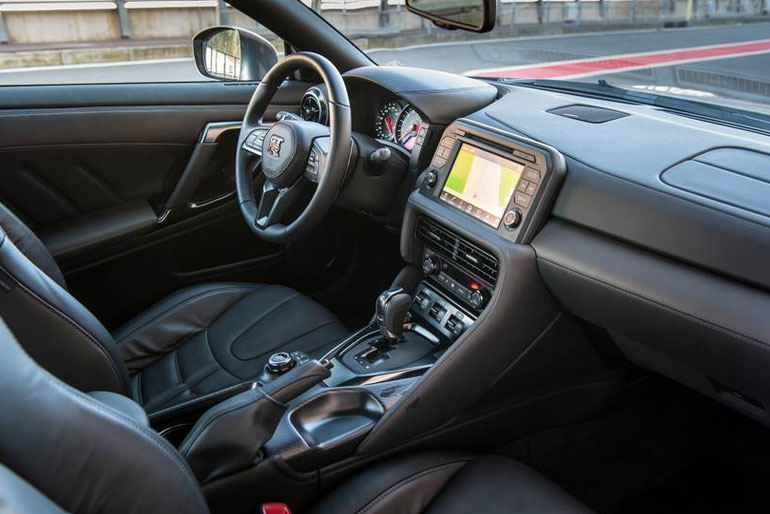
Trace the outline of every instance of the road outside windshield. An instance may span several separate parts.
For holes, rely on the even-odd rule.
[[[602,78],[616,86],[759,111],[770,111],[770,0],[499,0],[497,24],[492,32],[484,34],[442,30],[406,10],[402,0],[300,0],[337,28],[378,63],[423,67],[476,76],[511,78],[535,78],[594,82]],[[282,53],[281,40],[222,0],[0,0],[0,84],[40,84],[189,81],[203,80],[192,62],[190,39],[198,30],[215,25],[236,25],[256,31],[272,42]]]

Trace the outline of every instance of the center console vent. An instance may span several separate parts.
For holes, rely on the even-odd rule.
[[[496,284],[500,262],[492,254],[447,228],[421,215],[417,221],[416,235],[417,239],[427,243],[429,247],[461,268],[466,270],[493,286]]]

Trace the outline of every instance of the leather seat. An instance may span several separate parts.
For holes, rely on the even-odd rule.
[[[167,513],[206,514],[209,510],[199,485],[187,464],[175,448],[148,426],[140,408],[130,406],[130,400],[113,393],[88,395],[68,386],[37,365],[18,345],[4,324],[0,323],[0,410],[5,415],[0,427],[0,505],[10,512],[42,514],[60,514],[67,512],[82,514],[120,514]],[[512,460],[496,456],[475,457],[454,453],[429,453],[397,458],[374,466],[335,490],[312,509],[314,514],[465,513],[471,512],[527,514],[533,513],[582,514],[590,512],[566,493],[537,473]],[[275,498],[290,503],[292,498]],[[252,511],[258,507],[256,498]]]
[[[357,475],[327,496],[312,510],[312,514],[383,514],[388,513],[411,514],[471,514],[479,512],[486,514],[587,514],[591,511],[553,483],[533,470],[509,458],[495,455],[476,456],[449,452],[430,452],[394,458]]]
[[[284,287],[274,285],[231,283],[206,284],[181,290],[166,298],[111,334],[93,315],[68,292],[64,277],[47,249],[29,228],[6,208],[0,204],[0,313],[25,349],[38,363],[69,384],[83,391],[103,390],[125,394],[138,402],[151,414],[167,412],[222,392],[257,376],[272,352],[302,350],[318,358],[348,333],[345,327],[326,309],[306,296]]]

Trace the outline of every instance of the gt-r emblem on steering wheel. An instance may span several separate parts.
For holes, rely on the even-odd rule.
[[[276,135],[272,135],[269,140],[267,150],[269,154],[275,157],[279,157],[281,149],[282,143],[284,142],[284,138]]]

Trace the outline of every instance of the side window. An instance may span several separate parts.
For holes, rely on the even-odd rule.
[[[256,34],[261,44],[267,45],[261,52],[282,52],[283,46],[279,38],[247,16],[221,0],[0,0],[0,85],[166,82],[217,80],[239,80],[234,70],[238,57],[232,54],[233,47],[220,40],[224,46],[210,54],[222,71],[220,75],[205,77],[197,70],[193,57],[192,36],[209,27],[227,25],[245,29],[249,35]],[[265,67],[259,67],[257,73],[263,72]]]

